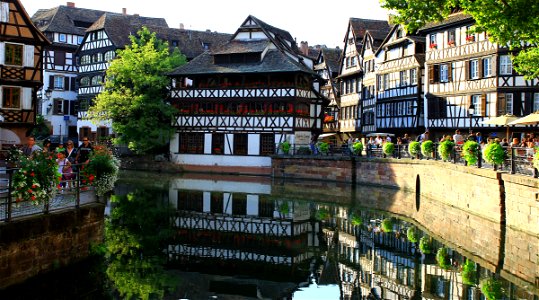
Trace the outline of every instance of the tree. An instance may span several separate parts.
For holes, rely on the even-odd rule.
[[[157,39],[155,33],[151,33],[148,28],[144,27],[134,36],[130,36],[131,43],[126,49],[117,51],[118,58],[112,61],[106,75],[104,89],[96,98],[93,106],[89,108],[88,116],[95,121],[111,121],[113,130],[119,135],[113,142],[127,144],[129,148],[137,153],[148,153],[160,148],[167,144],[173,132],[172,119],[176,112],[175,108],[166,102],[168,80],[166,73],[185,63],[186,59],[176,47],[170,54],[168,43]]]
[[[475,32],[487,32],[490,40],[501,45],[508,45],[510,49],[519,52],[513,58],[514,68],[521,74],[525,75],[527,79],[539,78],[539,2],[535,0],[380,0],[383,7],[397,13],[392,19],[397,23],[404,24],[408,32],[414,32],[427,23],[440,21],[447,17],[455,8],[460,8],[465,13],[469,14],[476,21]]]

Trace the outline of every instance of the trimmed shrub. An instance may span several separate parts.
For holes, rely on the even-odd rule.
[[[352,146],[353,153],[356,155],[361,155],[363,150],[363,144],[360,142],[354,142]]]
[[[499,143],[495,142],[486,145],[483,151],[483,158],[489,163],[498,165],[503,164],[505,156],[505,152],[503,148]]]
[[[407,237],[410,242],[415,243],[419,241],[419,230],[414,226],[407,228]]]
[[[477,163],[478,158],[478,154],[480,150],[479,144],[477,142],[468,140],[464,144],[462,150],[462,154],[468,166],[475,165],[473,164]]]
[[[423,236],[419,241],[419,247],[420,251],[424,254],[428,254],[432,253],[432,247],[431,243],[430,238],[429,236]]]
[[[451,261],[449,256],[448,249],[444,247],[442,247],[438,249],[436,256],[436,261],[438,262],[438,266],[443,269],[445,270],[449,270],[451,267]]]
[[[393,155],[393,154],[395,147],[393,143],[391,142],[387,142],[383,144],[383,152],[384,154],[389,156]]]
[[[446,161],[450,160],[453,149],[455,144],[451,141],[449,140],[445,140],[439,144],[438,149],[438,153],[441,158]]]
[[[489,278],[481,280],[480,285],[481,291],[485,297],[489,300],[496,300],[503,299],[504,295],[504,290],[501,282],[498,280],[494,278]]]
[[[408,147],[408,150],[409,154],[413,157],[415,157],[420,153],[421,149],[421,145],[419,142],[415,141],[412,142],[411,141]]]
[[[431,140],[427,140],[421,144],[421,152],[423,156],[428,156],[426,157],[432,156],[432,154],[434,151],[434,144]]]

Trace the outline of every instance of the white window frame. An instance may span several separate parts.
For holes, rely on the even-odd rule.
[[[77,36],[77,43],[78,45],[82,44],[82,43],[84,39],[84,37],[82,36]]]
[[[383,74],[383,88],[384,90],[389,89],[389,74]]]
[[[492,57],[487,57],[483,59],[483,77],[489,77],[493,75],[492,72]]]
[[[429,45],[437,44],[436,40],[437,40],[436,34],[430,34],[429,37]]]
[[[513,96],[515,96],[511,93],[506,93],[505,96],[505,113],[508,114],[513,114],[513,110],[514,106],[513,99],[514,99]]]
[[[399,74],[400,86],[405,86],[409,85],[409,82],[408,71],[406,70],[402,71],[401,70]]]
[[[412,84],[416,84],[418,83],[417,80],[418,79],[417,74],[417,69],[410,69],[410,83]]]
[[[64,84],[65,82],[65,77],[63,76],[55,76],[53,77],[54,81],[53,84],[53,88],[56,90],[64,90],[65,88]]]
[[[500,55],[499,58],[500,63],[499,64],[499,74],[502,75],[512,75],[512,71],[513,67],[512,68],[512,63],[511,59],[509,55]]]
[[[58,38],[59,42],[65,43],[66,41],[67,43],[67,35],[63,33],[59,33]]]
[[[112,50],[105,52],[104,57],[105,61],[108,62],[114,59],[115,57],[115,52]]]
[[[481,101],[481,94],[471,95],[471,101],[474,106],[474,116],[480,116],[481,110],[482,112]]]
[[[470,79],[478,79],[479,77],[479,63],[478,59],[472,59],[474,60],[470,60]]]
[[[449,81],[448,72],[449,71],[448,64],[441,64],[439,69],[440,81],[444,83]]]

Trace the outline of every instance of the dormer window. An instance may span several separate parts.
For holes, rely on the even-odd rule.
[[[255,63],[260,62],[261,58],[261,53],[256,52],[258,53],[245,53],[223,54],[218,54],[214,55],[214,63],[216,64],[239,63]]]
[[[66,34],[60,33],[58,37],[59,42],[65,43],[67,40]]]
[[[203,43],[202,45],[204,50],[209,50],[211,44],[209,43]]]

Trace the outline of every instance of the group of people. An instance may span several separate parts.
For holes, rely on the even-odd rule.
[[[36,145],[35,137],[29,136],[26,144],[22,149],[23,154],[27,157],[32,158],[35,152],[40,151],[53,154],[56,156],[56,161],[58,165],[58,171],[62,176],[62,186],[66,186],[66,183],[68,183],[75,178],[74,172],[78,167],[83,168],[89,161],[90,155],[93,151],[93,147],[88,138],[84,137],[81,144],[76,148],[72,140],[68,140],[65,144],[61,143],[53,150],[51,146],[52,144],[50,140],[46,139],[43,143],[43,147]]]

